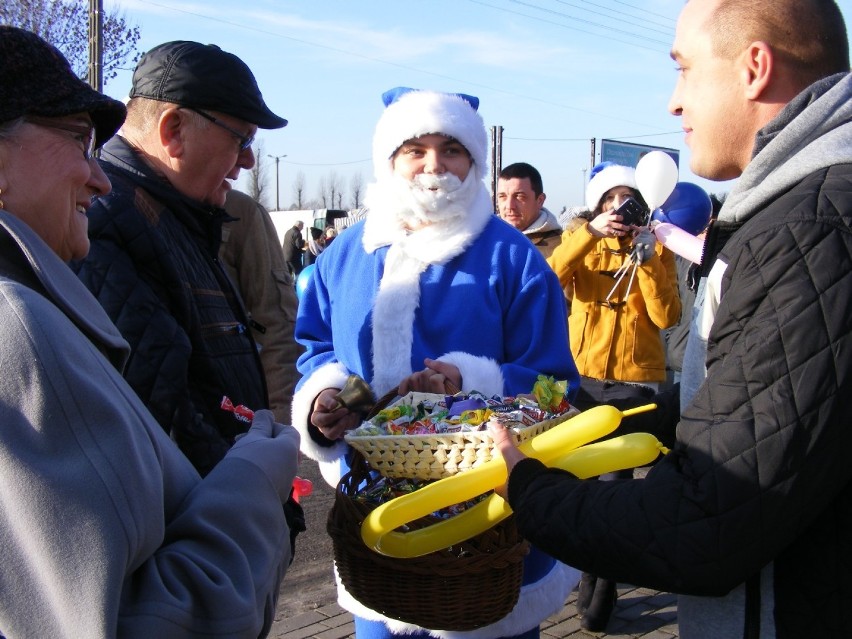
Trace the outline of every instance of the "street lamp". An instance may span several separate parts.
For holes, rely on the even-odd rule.
[[[286,155],[274,155],[268,154],[269,157],[275,159],[276,171],[276,210],[280,210],[279,195],[279,160],[288,156]]]

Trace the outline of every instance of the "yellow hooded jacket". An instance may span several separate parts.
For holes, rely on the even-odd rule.
[[[547,260],[563,287],[572,286],[574,291],[569,320],[571,349],[580,374],[587,377],[629,382],[659,382],[665,380],[665,351],[660,332],[678,322],[681,311],[674,254],[657,242],[654,255],[638,268],[630,285],[632,267],[607,300],[616,280],[614,275],[628,259],[631,248],[630,239],[598,238],[590,233],[587,219],[574,218],[563,234],[561,242]]]

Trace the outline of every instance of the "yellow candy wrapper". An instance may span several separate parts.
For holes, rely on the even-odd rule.
[[[567,381],[555,381],[553,377],[541,375],[539,375],[533,387],[533,395],[535,396],[540,408],[552,412],[557,412],[563,400],[563,397],[567,389]]]

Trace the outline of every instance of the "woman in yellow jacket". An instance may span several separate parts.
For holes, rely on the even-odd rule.
[[[634,168],[604,162],[594,167],[586,191],[586,203],[590,212],[571,220],[558,246],[547,260],[563,286],[574,290],[568,323],[572,353],[581,376],[581,389],[574,403],[581,409],[604,403],[618,405],[622,400],[651,399],[665,377],[665,349],[660,331],[677,324],[681,311],[674,254],[656,241],[649,229],[628,225],[615,210],[630,197],[645,205],[636,187]],[[583,574],[576,606],[583,617],[581,625],[588,630],[601,631],[605,628],[616,601],[616,582]]]

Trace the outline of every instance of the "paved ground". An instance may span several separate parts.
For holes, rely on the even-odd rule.
[[[351,615],[337,605],[332,569],[332,552],[330,539],[325,531],[326,517],[333,501],[333,491],[322,479],[314,462],[306,460],[302,464],[300,474],[314,482],[314,493],[302,501],[307,517],[308,532],[299,536],[297,543],[297,555],[282,585],[276,619],[270,634],[271,639],[341,639],[355,636]],[[582,629],[574,606],[575,592],[571,595],[562,611],[546,620],[541,626],[542,639],[560,638],[581,639],[585,637],[613,637],[651,639],[668,639],[678,637],[676,599],[674,595],[628,585],[620,585],[617,607],[605,633],[590,633]]]

